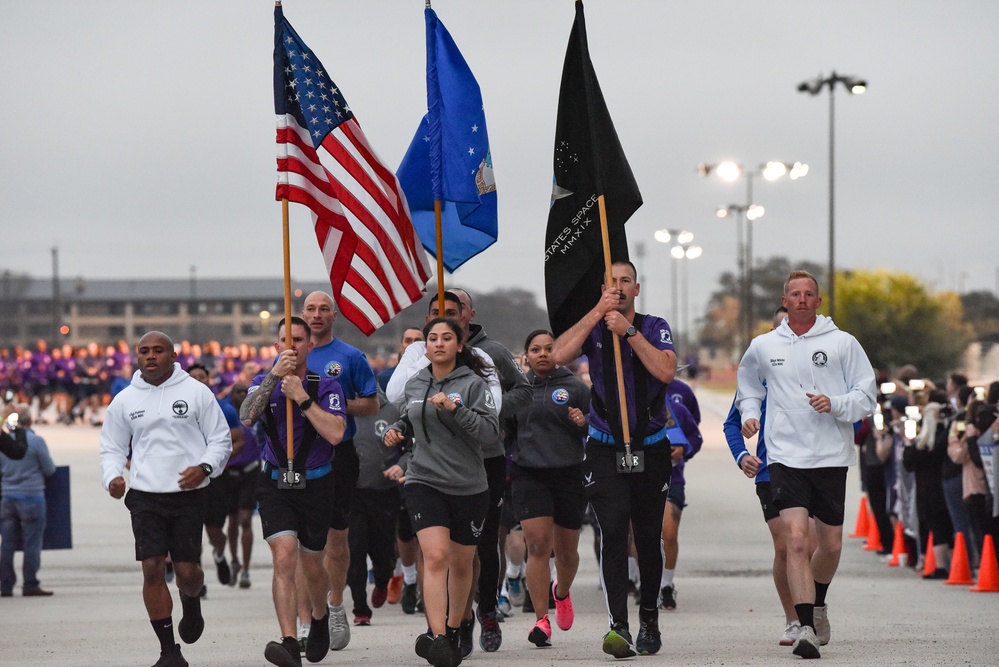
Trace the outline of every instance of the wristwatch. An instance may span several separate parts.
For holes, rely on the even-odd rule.
[[[308,397],[307,399],[298,404],[302,412],[307,411],[314,403],[314,399]]]
[[[210,476],[213,471],[213,467],[209,464],[205,463],[201,463],[199,466],[204,473],[206,478]]]
[[[624,335],[624,338],[627,339],[636,335],[637,335],[637,331],[635,327],[633,326],[629,326]]]

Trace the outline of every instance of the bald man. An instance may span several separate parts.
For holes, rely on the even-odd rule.
[[[232,451],[230,429],[212,391],[180,368],[171,339],[163,332],[151,331],[142,336],[136,348],[138,368],[129,386],[120,392],[109,405],[100,436],[100,457],[103,485],[114,499],[124,498],[131,515],[136,559],[141,562],[143,577],[143,598],[151,625],[161,644],[160,658],[153,667],[184,667],[188,665],[174,639],[172,619],[173,600],[165,580],[165,564],[168,553],[174,565],[184,615],[177,628],[181,639],[190,645],[199,639],[204,628],[199,595],[205,579],[200,564],[202,533],[209,479],[221,475]],[[124,472],[131,450],[130,485],[127,496]]]
[[[343,597],[349,565],[348,528],[352,496],[359,476],[359,460],[353,441],[356,428],[354,417],[372,416],[379,410],[378,386],[373,372],[363,352],[333,336],[333,325],[337,316],[337,309],[332,297],[325,292],[317,291],[306,296],[301,317],[308,323],[314,348],[308,355],[308,367],[320,373],[321,377],[333,379],[340,384],[346,399],[347,429],[342,442],[337,446],[334,463],[335,497],[324,562],[330,578],[329,609],[330,649],[336,651],[346,647],[350,639],[350,627],[343,604]],[[304,609],[299,609],[302,620],[310,618],[303,615]]]

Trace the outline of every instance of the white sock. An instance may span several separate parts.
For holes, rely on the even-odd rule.
[[[550,557],[549,560],[550,580],[554,581],[556,577],[557,569],[556,571],[555,561],[554,557]]]
[[[637,559],[629,556],[628,561],[628,573],[629,579],[637,584],[640,580],[639,573],[639,569]]]
[[[664,587],[673,585],[675,569],[665,569],[664,567],[661,583],[661,587]]]
[[[404,579],[404,583],[408,585],[417,583],[417,567],[415,563],[409,566],[403,565],[402,567],[402,571]]]
[[[393,572],[393,576],[397,576],[402,575],[403,571],[403,567],[400,559],[397,558],[395,568]]]
[[[521,574],[521,564],[515,564],[508,559],[506,567],[506,577],[512,579],[516,579],[520,578]]]

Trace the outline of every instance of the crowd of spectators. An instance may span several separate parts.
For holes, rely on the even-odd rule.
[[[999,422],[996,418],[999,399],[999,381],[974,387],[964,375],[955,373],[938,382],[919,377],[917,369],[906,365],[892,377],[881,375],[878,411],[862,422],[855,435],[861,448],[862,479],[885,555],[891,554],[897,529],[901,525],[907,565],[921,572],[924,579],[947,579],[957,533],[962,536],[970,566],[977,569],[985,536],[991,535],[994,543],[999,543],[999,504],[996,500],[996,471],[992,465],[992,452],[999,447]]]
[[[32,347],[0,348],[0,393],[6,402],[14,401],[31,405],[37,423],[87,423],[97,426],[101,423],[103,411],[114,395],[128,384],[135,369],[134,353],[126,341],[103,345],[96,342],[77,347],[68,344],[51,348],[44,340],[40,340]],[[250,345],[226,346],[213,340],[201,345],[183,341],[177,345],[178,361],[184,370],[197,362],[210,370],[212,387],[217,396],[224,398],[239,379],[249,383],[257,373],[270,369],[275,355],[274,346],[266,345],[258,348]],[[396,364],[395,354],[387,357],[377,355],[368,359],[375,373]]]

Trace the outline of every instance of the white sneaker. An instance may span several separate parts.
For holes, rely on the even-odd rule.
[[[509,599],[512,605],[516,607],[522,606],[524,603],[526,592],[523,580],[519,577],[515,578],[508,577],[506,582],[509,595]]]
[[[336,651],[341,650],[349,644],[350,638],[350,627],[345,610],[342,604],[337,607],[329,606],[329,618],[330,650]]]
[[[820,645],[824,646],[829,643],[831,635],[831,629],[828,617],[828,605],[814,606],[814,614],[813,618],[815,627],[815,633],[818,639]]]
[[[797,640],[801,630],[801,626],[799,621],[795,620],[788,624],[779,641],[779,646],[792,646],[796,640]]]
[[[811,626],[802,626],[798,637],[793,644],[792,653],[806,659],[815,659],[820,658],[819,646],[819,642]]]

